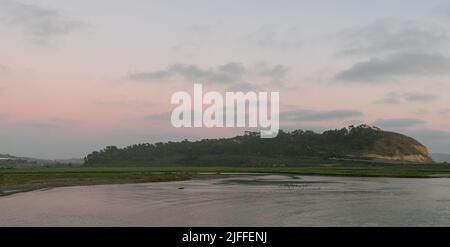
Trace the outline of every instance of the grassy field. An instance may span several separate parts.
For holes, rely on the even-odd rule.
[[[334,176],[375,177],[393,177],[416,178],[445,177],[450,176],[450,165],[440,164],[419,165],[407,164],[373,164],[363,163],[359,164],[351,163],[347,164],[337,163],[331,163],[329,164],[319,164],[283,167],[151,167],[147,166],[133,167],[58,167],[24,168],[0,168],[0,195],[7,195],[19,192],[48,188],[64,186],[104,184],[135,183],[155,182],[185,180],[192,178],[193,175],[203,173],[279,173],[309,175]]]
[[[158,182],[169,181],[186,180],[191,178],[192,173],[180,171],[181,172],[159,172],[153,169],[139,168],[82,168],[78,167],[68,168],[26,168],[0,169],[0,196],[3,196],[15,193],[40,189],[56,187],[82,185],[112,184],[129,183],[137,183]]]

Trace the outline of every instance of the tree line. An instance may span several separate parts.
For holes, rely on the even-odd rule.
[[[296,130],[290,132],[280,131],[276,138],[261,138],[258,132],[247,132],[243,135],[231,138],[209,139],[205,139],[197,141],[192,141],[184,140],[180,142],[158,142],[153,144],[149,143],[137,144],[123,148],[119,148],[115,146],[108,146],[102,150],[93,152],[85,157],[85,164],[91,165],[98,164],[105,164],[122,162],[133,163],[158,163],[158,161],[167,160],[174,162],[183,163],[195,162],[196,159],[205,156],[212,156],[219,157],[228,155],[244,157],[287,157],[308,156],[325,158],[345,156],[349,154],[363,152],[369,149],[373,144],[375,139],[387,132],[381,131],[380,129],[366,125],[350,126],[346,128],[325,131],[321,134],[312,131]]]

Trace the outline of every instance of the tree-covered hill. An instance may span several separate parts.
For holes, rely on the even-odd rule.
[[[257,132],[247,132],[243,135],[231,138],[213,139],[206,139],[198,141],[189,141],[158,143],[152,144],[148,143],[129,146],[122,149],[114,146],[109,146],[100,151],[89,154],[85,159],[85,164],[92,165],[137,164],[160,165],[239,166],[257,166],[294,164],[300,160],[355,159],[367,159],[410,162],[433,162],[428,154],[427,148],[412,138],[396,133],[383,131],[378,128],[364,125],[332,130],[328,130],[321,134],[310,131],[297,130],[290,132],[280,131],[276,138],[261,138]]]

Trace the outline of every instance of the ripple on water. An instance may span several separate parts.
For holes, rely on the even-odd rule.
[[[433,226],[450,226],[450,179],[441,178],[433,179],[360,178],[321,177],[275,174],[241,174],[217,176],[199,177],[189,181],[165,182],[141,184],[85,186],[58,188],[42,191],[28,192],[0,198],[0,226],[6,226],[404,226],[426,225]]]

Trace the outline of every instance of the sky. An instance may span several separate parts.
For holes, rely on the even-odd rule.
[[[450,2],[434,0],[395,0],[361,1],[357,0],[277,1],[251,0],[205,1],[83,0],[0,0],[0,153],[48,159],[79,158],[108,145],[124,146],[139,143],[231,136],[242,133],[243,129],[176,129],[171,126],[169,116],[174,106],[170,104],[171,95],[178,91],[193,92],[193,83],[203,83],[205,91],[280,91],[281,127],[286,130],[305,129],[320,131],[365,123],[412,136],[427,146],[431,152],[450,153],[450,66]]]

